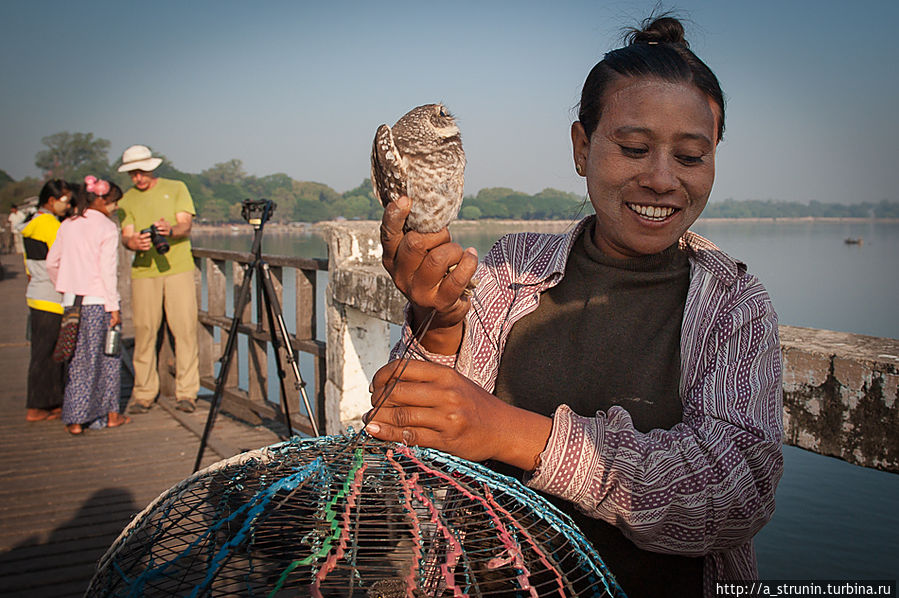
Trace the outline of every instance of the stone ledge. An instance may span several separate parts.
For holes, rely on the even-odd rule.
[[[882,368],[890,373],[899,374],[899,339],[894,339],[818,329],[780,325],[779,330],[782,347],[800,347],[808,351],[820,354],[838,355],[842,358],[874,364],[880,364]]]
[[[899,340],[816,329],[781,326],[780,331],[784,365],[784,416],[785,442],[820,454],[836,457],[855,464],[895,472],[899,472],[899,366]]]
[[[330,271],[328,287],[335,302],[347,305],[374,317],[396,324],[403,322],[406,299],[396,288],[388,274],[379,263],[377,266],[359,266],[334,270]]]

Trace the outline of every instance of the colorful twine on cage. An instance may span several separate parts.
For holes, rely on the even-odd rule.
[[[333,546],[333,541],[339,538],[341,531],[339,526],[336,522],[337,514],[333,506],[347,494],[352,484],[356,471],[364,465],[361,449],[356,449],[354,463],[340,489],[325,506],[325,519],[330,525],[332,532],[330,536],[326,537],[319,550],[302,559],[293,561],[282,573],[268,597],[273,598],[283,586],[291,572],[298,567],[310,564],[317,559],[328,554]],[[321,463],[321,456],[315,460]]]
[[[223,526],[246,512],[247,516],[236,534],[227,542],[222,547],[212,559],[203,582],[193,588],[189,596],[194,597],[212,581],[223,559],[228,556],[228,551],[245,537],[255,520],[269,502],[274,494],[281,490],[291,490],[321,467],[323,460],[319,457],[297,472],[278,481],[268,488],[259,491],[247,502],[230,515],[220,520],[188,545],[178,556],[159,567],[150,566],[131,582],[129,596],[142,596],[147,583],[154,579],[164,576],[167,570],[180,560],[188,555],[205,540]]]
[[[387,460],[396,470],[402,484],[402,488],[404,499],[404,506],[408,513],[413,535],[420,541],[414,543],[413,551],[414,555],[414,559],[409,573],[406,577],[406,587],[409,589],[417,586],[416,579],[419,569],[419,564],[422,558],[421,545],[422,534],[418,515],[412,503],[413,496],[412,491],[402,467],[393,457],[393,451],[388,449],[385,456]]]
[[[343,557],[349,539],[351,511],[356,505],[361,492],[361,486],[367,466],[364,464],[356,469],[350,492],[347,497],[346,504],[342,518],[343,526],[340,533],[337,550],[330,554],[322,567],[315,576],[315,580],[310,589],[313,598],[322,598],[320,584],[336,566],[338,561]],[[356,451],[358,462],[361,451]]]
[[[522,525],[503,507],[494,500],[491,490],[487,484],[482,482],[483,488],[487,501],[492,505],[512,523],[524,537],[537,555],[539,559],[547,569],[554,572],[559,586],[559,593],[562,598],[565,598],[564,585],[561,575],[557,568],[553,567],[548,560],[545,553],[541,550],[538,544]],[[494,568],[500,566],[505,563],[500,563],[494,562]],[[488,568],[491,568],[491,563],[488,562]]]
[[[442,521],[435,505],[424,493],[418,481],[420,473],[416,472],[408,479],[402,467],[393,457],[393,451],[388,449],[385,457],[392,463],[399,473],[406,499],[407,507],[411,514],[415,512],[411,501],[412,495],[427,508],[431,516],[431,522],[442,534],[452,549],[448,551],[444,562],[440,567],[448,588],[452,589],[454,596],[466,596],[454,582],[452,571],[463,552],[462,546],[452,532]],[[407,579],[407,588],[415,585],[413,574],[412,571]],[[417,525],[417,515],[416,518],[416,528],[419,532],[420,538],[420,529]],[[417,550],[419,557],[421,553]]]
[[[526,567],[521,549],[505,528],[504,524],[492,506],[484,499],[475,495],[469,490],[451,477],[436,469],[429,467],[416,457],[408,447],[397,447],[398,451],[405,455],[419,467],[446,481],[473,501],[479,502],[484,506],[487,513],[493,521],[500,538],[516,567],[520,589],[528,591],[532,598],[539,598],[537,592],[529,583],[530,572]]]

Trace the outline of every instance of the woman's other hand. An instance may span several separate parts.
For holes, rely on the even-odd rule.
[[[385,392],[390,393],[376,414],[373,409],[366,416],[366,430],[375,438],[438,449],[472,461],[495,459],[525,470],[534,470],[538,455],[544,450],[552,425],[552,419],[507,404],[451,368],[427,362],[398,360],[385,365],[375,374],[372,384],[372,405],[380,403]]]
[[[121,315],[119,309],[114,311],[110,312],[110,322],[109,327],[111,328],[121,323]]]

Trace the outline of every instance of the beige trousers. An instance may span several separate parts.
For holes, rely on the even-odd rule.
[[[137,403],[147,406],[153,402],[159,391],[156,344],[158,332],[162,322],[163,312],[175,341],[176,381],[175,399],[179,400],[186,399],[194,403],[200,386],[198,367],[198,310],[193,270],[179,274],[132,280],[132,304],[135,333],[135,346],[133,358],[135,377],[132,399]]]

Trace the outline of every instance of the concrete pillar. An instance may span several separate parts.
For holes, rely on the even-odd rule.
[[[321,225],[329,242],[329,280],[326,292],[327,364],[325,429],[328,434],[343,432],[349,424],[358,430],[361,425],[361,417],[370,407],[369,383],[377,369],[387,363],[390,349],[389,322],[402,322],[405,299],[397,290],[381,265],[381,251],[378,224],[373,222],[349,223]]]
[[[327,309],[327,379],[325,385],[326,411],[326,433],[331,434],[340,433],[350,426],[359,431],[362,425],[361,417],[370,407],[369,385],[375,371],[388,361],[389,345],[389,326],[387,322],[369,316],[354,308],[328,300]]]

